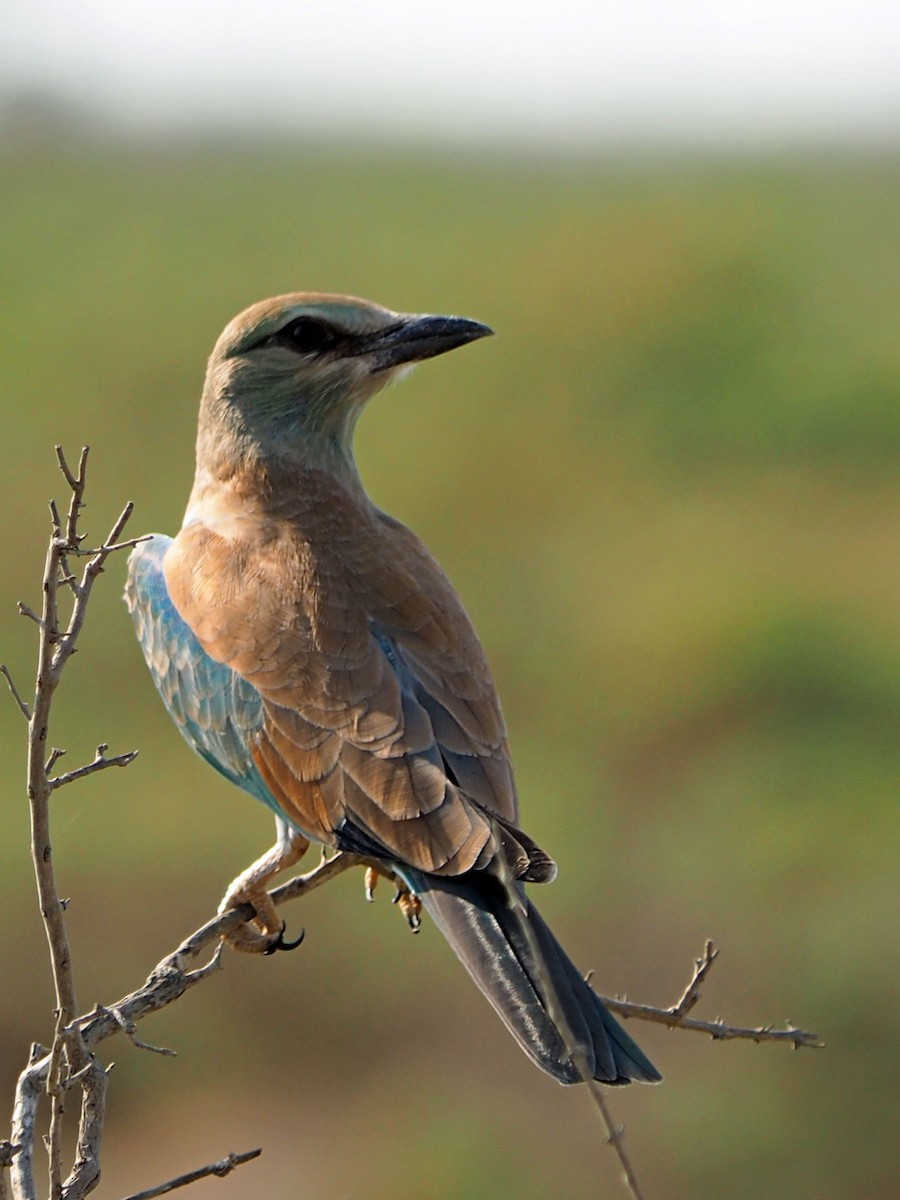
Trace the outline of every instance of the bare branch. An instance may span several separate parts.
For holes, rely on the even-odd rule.
[[[163,1184],[129,1196],[125,1200],[150,1200],[209,1176],[224,1177],[239,1166],[260,1156],[262,1152],[261,1147],[241,1154],[230,1153],[226,1158],[173,1179]]]
[[[75,498],[80,499],[83,494],[85,466],[89,451],[88,445],[82,448],[77,476],[74,475],[69,467],[61,444],[56,444],[55,451],[58,463]]]
[[[78,1083],[82,1090],[82,1100],[75,1162],[71,1172],[62,1189],[62,1200],[80,1200],[93,1189],[100,1177],[100,1152],[103,1130],[108,1082],[108,1071],[92,1057],[78,1075]]]
[[[89,763],[81,767],[49,779],[49,787],[53,790],[110,767],[123,767],[128,765],[139,755],[137,750],[126,752],[120,755],[107,758],[105,752],[109,746],[104,743],[97,747],[95,758]],[[63,751],[59,752],[54,750],[48,763],[48,772]]]
[[[193,933],[155,967],[142,987],[111,1005],[103,1006],[75,1020],[72,1027],[79,1029],[86,1047],[91,1048],[123,1028],[122,1021],[136,1022],[168,1005],[220,968],[221,945],[208,963],[192,971],[189,966],[208,947],[220,942],[223,936],[254,916],[254,911],[250,905],[243,905],[216,916]],[[368,862],[361,857],[349,854],[339,854],[311,871],[288,882],[272,892],[273,901],[277,904],[305,895],[328,882],[344,871]]]
[[[8,669],[5,664],[0,664],[0,672],[5,678],[11,694],[23,715],[27,721],[31,721],[31,710],[28,704],[20,695]]]
[[[175,1057],[178,1053],[171,1048],[159,1047],[143,1041],[137,1035],[137,1028],[135,1022],[126,1017],[117,1008],[97,1005],[93,1015],[99,1015],[105,1012],[111,1014],[125,1034],[136,1048],[141,1049],[164,1056]]]
[[[0,1200],[7,1200],[8,1196],[7,1181],[6,1172],[11,1165],[16,1154],[20,1151],[21,1147],[16,1145],[9,1141],[0,1141]]]
[[[673,1017],[671,1010],[661,1009],[601,995],[602,1001],[615,1013],[623,1017],[644,1020],[665,1025],[670,1028],[677,1028],[706,1034],[714,1040],[730,1040],[737,1039],[750,1040],[758,1043],[766,1041],[789,1043],[794,1048],[825,1048],[826,1044],[815,1033],[796,1028],[788,1021],[783,1029],[777,1029],[772,1026],[744,1027],[731,1026],[720,1020],[708,1022],[686,1017]]]
[[[80,512],[83,507],[83,498],[86,481],[86,468],[89,451],[88,445],[82,448],[77,475],[72,474],[61,446],[57,445],[55,449],[58,463],[71,490],[71,494],[65,529],[63,535],[68,549],[75,551],[83,538],[77,533],[77,525]]]
[[[143,535],[134,538],[115,541],[106,541],[102,546],[98,548],[97,553],[102,552],[107,555],[126,549],[132,548],[139,544],[152,540],[153,534]],[[133,510],[133,506],[129,505],[129,514]]]
[[[17,609],[20,614],[31,620],[40,627],[43,628],[43,621],[28,605],[20,601],[17,604]]]
[[[36,1042],[31,1047],[28,1066],[22,1071],[17,1082],[12,1123],[11,1142],[20,1148],[11,1166],[11,1180],[14,1196],[23,1200],[31,1200],[35,1193],[33,1156],[34,1152],[37,1111],[49,1065],[49,1050]]]
[[[695,960],[693,976],[678,1002],[667,1010],[608,996],[599,997],[609,1009],[623,1018],[639,1019],[706,1034],[715,1040],[745,1039],[756,1042],[773,1041],[790,1043],[795,1048],[825,1048],[825,1043],[814,1033],[798,1029],[788,1022],[782,1030],[769,1025],[748,1028],[728,1025],[718,1019],[711,1022],[697,1020],[687,1016],[701,998],[700,989],[719,953],[712,941],[707,939],[702,957]]]
[[[694,1007],[701,997],[700,988],[719,953],[715,948],[711,939],[706,939],[703,956],[695,961],[694,973],[682,996],[671,1011],[673,1016],[680,1018],[685,1016]]]
[[[28,705],[17,692],[6,668],[2,669],[16,701],[29,722],[27,787],[31,816],[31,851],[42,917],[49,948],[56,1001],[56,1030],[51,1051],[35,1047],[28,1067],[21,1074],[17,1088],[12,1140],[20,1149],[11,1166],[11,1183],[17,1200],[31,1200],[34,1195],[34,1150],[36,1111],[45,1089],[51,1104],[48,1147],[51,1195],[54,1200],[79,1200],[94,1188],[100,1172],[99,1154],[107,1085],[106,1071],[98,1064],[85,1044],[76,1018],[79,1011],[74,981],[71,949],[64,919],[65,903],[60,898],[55,879],[50,834],[50,798],[56,787],[110,766],[123,766],[134,759],[134,752],[106,759],[106,745],[99,746],[93,763],[51,779],[51,772],[64,751],[54,747],[47,756],[52,701],[64,667],[73,652],[85,618],[91,586],[109,554],[113,552],[132,508],[128,505],[114,524],[108,543],[92,554],[79,583],[70,572],[68,556],[79,554],[82,539],[77,527],[83,503],[88,449],[82,449],[77,473],[73,473],[60,446],[56,448],[57,460],[71,492],[64,525],[56,503],[50,505],[52,525],[42,580],[42,606],[40,616],[22,602],[18,609],[39,627],[38,657],[33,704]],[[81,1110],[75,1163],[67,1180],[62,1183],[63,1121],[68,1093],[76,1086],[81,1089]],[[67,629],[61,631],[58,596],[60,587],[68,587],[74,597]]]
[[[58,508],[55,499],[49,500],[49,507],[51,515],[52,526],[55,536],[62,537],[62,524]]]
[[[103,553],[105,557],[126,545],[133,545],[139,540],[147,540],[147,535],[139,539],[133,539],[127,543],[119,543],[119,537],[133,512],[134,506],[133,502],[129,501],[125,505],[103,544],[98,550],[98,554]]]
[[[61,748],[53,747],[45,765],[45,771],[48,776],[60,758],[66,755],[67,750]]]
[[[69,564],[67,555],[61,552],[60,555],[58,583],[69,587],[73,594],[77,595],[77,579]]]

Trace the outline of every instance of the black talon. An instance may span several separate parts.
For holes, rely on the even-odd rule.
[[[305,929],[302,928],[297,938],[292,941],[285,941],[285,927],[283,927],[277,938],[263,952],[264,955],[268,956],[278,951],[289,951],[298,947],[303,941],[305,937]]]

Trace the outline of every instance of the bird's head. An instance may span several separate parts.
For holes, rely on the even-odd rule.
[[[492,333],[487,326],[461,317],[400,314],[355,297],[314,293],[295,293],[258,302],[234,318],[219,337],[209,362],[201,416],[200,452],[203,448],[205,424],[211,442],[228,432],[245,449],[250,446],[264,455],[287,452],[302,457],[336,454],[350,459],[354,422],[367,401],[394,377],[416,363]]]

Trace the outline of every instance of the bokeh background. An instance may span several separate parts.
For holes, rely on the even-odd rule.
[[[604,991],[663,1005],[676,1000],[707,935],[723,950],[696,1015],[750,1024],[791,1020],[827,1040],[824,1052],[711,1041],[651,1026],[631,1026],[667,1076],[663,1087],[620,1090],[611,1100],[648,1198],[886,1199],[897,1187],[897,797],[900,790],[900,288],[898,14],[882,4],[579,5],[299,4],[103,4],[4,10],[0,67],[0,311],[2,323],[0,655],[25,689],[33,673],[33,630],[14,615],[17,598],[37,604],[50,496],[63,497],[52,445],[93,447],[85,528],[98,539],[128,498],[137,504],[131,532],[177,530],[192,478],[195,413],[206,353],[232,313],[264,295],[301,288],[354,292],[404,310],[459,312],[491,323],[499,336],[431,364],[377,399],[358,430],[358,461],[374,499],[421,532],[456,582],[484,639],[505,701],[528,830],[561,861],[560,877],[538,900],[562,940]],[[360,879],[348,875],[287,913],[308,935],[302,951],[269,961],[227,954],[226,970],[141,1029],[180,1054],[168,1060],[107,1042],[115,1060],[100,1197],[119,1197],[236,1150],[264,1145],[264,1157],[230,1177],[195,1185],[197,1197],[434,1198],[619,1196],[616,1167],[584,1095],[543,1079],[518,1051],[431,927],[413,939],[385,895],[366,907]],[[55,851],[84,1007],[121,997],[214,908],[227,882],[270,843],[269,817],[187,752],[155,696],[121,602],[122,559],[99,582],[81,647],[58,698],[52,739],[80,763],[100,740],[141,751],[136,765],[69,788],[54,800]],[[52,996],[27,847],[23,722],[0,704],[0,1093],[8,1105],[30,1041],[50,1036]]]

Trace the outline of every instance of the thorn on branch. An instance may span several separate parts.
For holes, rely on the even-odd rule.
[[[0,672],[6,680],[12,696],[26,720],[30,722],[32,714],[29,706],[20,695],[8,669],[5,664],[0,664]]]
[[[45,765],[45,770],[48,776],[58,760],[67,753],[66,749],[54,747],[51,751],[51,753]]]

